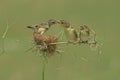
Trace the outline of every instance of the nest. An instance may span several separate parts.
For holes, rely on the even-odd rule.
[[[35,34],[34,33],[33,38],[36,44],[38,49],[43,53],[46,53],[48,55],[53,55],[56,51],[57,48],[57,44],[52,44],[50,43],[54,43],[58,42],[58,38],[55,36],[46,36],[39,34]]]

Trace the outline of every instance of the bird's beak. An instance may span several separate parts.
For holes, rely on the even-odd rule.
[[[63,27],[65,25],[63,24],[62,24],[60,20],[57,20],[57,23],[59,27]]]
[[[59,20],[56,21],[58,26],[61,27],[62,27],[61,21]]]
[[[31,26],[27,26],[27,28],[33,29],[35,28]]]
[[[56,24],[60,24],[60,20],[55,21],[58,23]]]
[[[57,26],[61,26],[60,20],[56,20],[56,24]]]

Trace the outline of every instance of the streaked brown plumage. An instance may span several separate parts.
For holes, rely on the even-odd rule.
[[[60,27],[61,25],[64,29],[64,31],[67,41],[71,43],[76,43],[78,38],[78,35],[76,31],[73,27],[70,26],[70,22],[69,24],[68,22],[64,20],[60,20],[59,19],[58,24],[60,24]]]

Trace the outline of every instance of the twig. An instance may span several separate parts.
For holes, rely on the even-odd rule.
[[[49,43],[52,44],[67,44],[69,42],[57,42],[55,43]]]
[[[26,50],[25,49],[25,53],[30,51],[31,50],[36,46],[34,44],[32,47]]]

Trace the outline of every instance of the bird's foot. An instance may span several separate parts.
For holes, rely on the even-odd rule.
[[[84,43],[82,44],[88,44],[88,43],[87,39],[86,41],[81,40],[77,42],[80,44]]]

